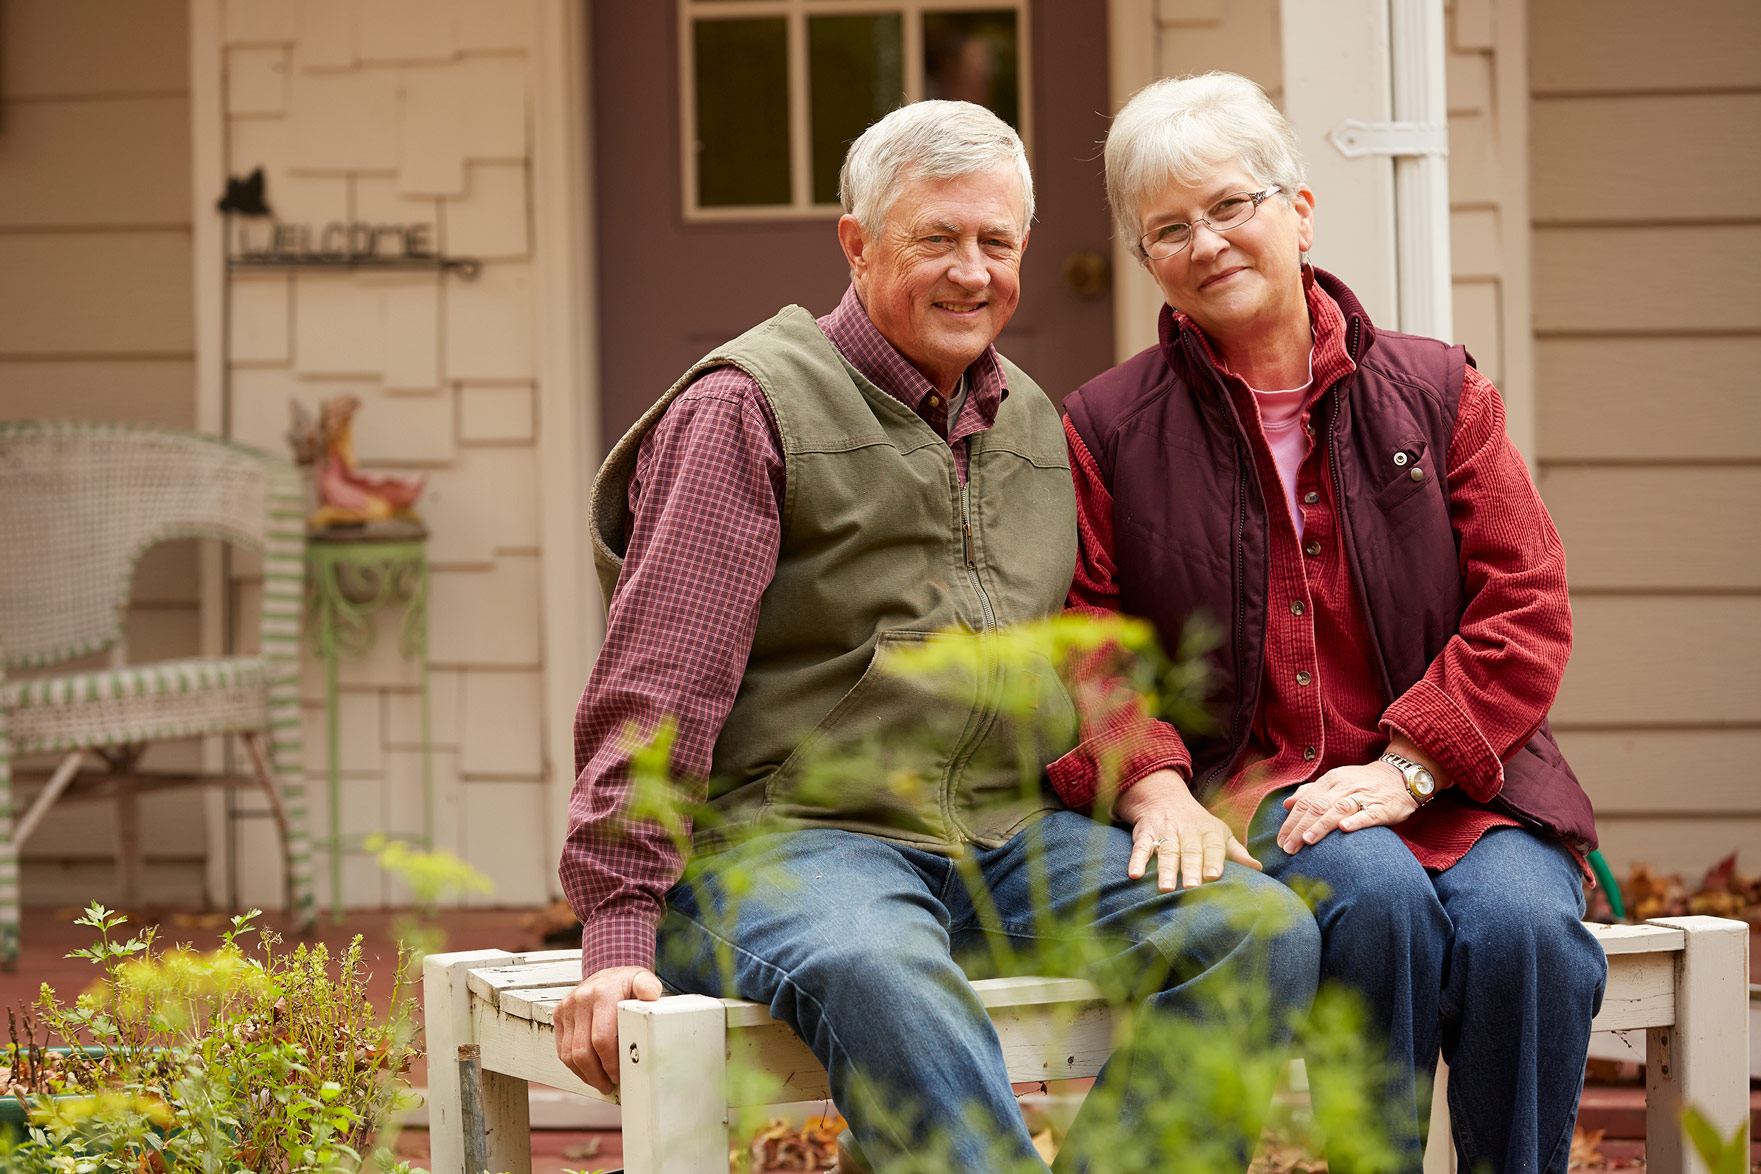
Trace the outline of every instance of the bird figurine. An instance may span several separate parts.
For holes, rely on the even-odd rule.
[[[394,520],[421,525],[412,507],[425,487],[425,475],[401,476],[365,472],[356,468],[352,440],[352,418],[361,405],[357,396],[344,394],[322,400],[316,423],[302,404],[292,404],[292,427],[287,437],[299,461],[313,464],[319,505],[307,520],[309,532],[371,526]]]

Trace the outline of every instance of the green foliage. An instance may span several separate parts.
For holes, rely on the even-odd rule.
[[[1749,1123],[1746,1115],[1727,1143],[1722,1139],[1716,1126],[1695,1107],[1690,1105],[1683,1108],[1682,1117],[1684,1131],[1711,1174],[1748,1174],[1750,1163]]]
[[[0,1144],[0,1171],[94,1174],[227,1174],[242,1169],[278,1174],[356,1170],[363,1164],[360,1150],[403,1096],[399,1076],[418,1052],[410,1045],[409,994],[400,973],[388,1017],[380,1018],[368,1001],[360,937],[334,960],[324,945],[283,950],[276,934],[253,926],[259,910],[235,918],[217,950],[205,954],[180,946],[158,951],[151,928],[120,943],[110,936],[126,919],[94,903],[78,921],[101,934],[95,946],[73,952],[103,969],[102,979],[68,1006],[45,984],[34,1007],[51,1040],[71,1049],[59,1065],[47,1065],[36,1043],[8,1045],[6,1060],[32,1087],[29,1121],[22,1136]],[[238,939],[255,930],[255,949],[247,949]]]
[[[471,865],[449,852],[417,850],[404,841],[392,840],[379,832],[364,839],[363,848],[375,854],[380,867],[403,882],[413,898],[414,908],[393,918],[390,931],[404,953],[404,973],[412,983],[419,981],[423,957],[442,950],[445,934],[433,923],[442,902],[449,898],[493,891],[493,883]]]

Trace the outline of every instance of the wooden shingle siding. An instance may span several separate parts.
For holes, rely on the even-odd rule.
[[[1693,874],[1735,848],[1751,872],[1761,858],[1761,694],[1754,671],[1761,652],[1761,217],[1761,9],[1750,0],[1702,0],[1667,15],[1643,0],[1532,0],[1529,6],[1534,323],[1537,361],[1539,482],[1565,542],[1575,618],[1575,650],[1553,717],[1561,742],[1598,807],[1605,852],[1618,870],[1636,859]]]

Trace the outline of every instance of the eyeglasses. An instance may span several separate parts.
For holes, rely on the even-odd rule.
[[[1216,233],[1227,232],[1251,221],[1262,201],[1281,190],[1274,185],[1258,192],[1239,192],[1223,197],[1208,210],[1207,215],[1192,222],[1175,222],[1152,229],[1141,237],[1139,243],[1142,254],[1152,260],[1168,259],[1179,254],[1191,244],[1198,224],[1204,224]]]

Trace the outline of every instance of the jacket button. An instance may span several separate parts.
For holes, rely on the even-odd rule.
[[[1424,471],[1422,467],[1415,467],[1410,470],[1409,476],[1412,481],[1419,482],[1424,479]]]
[[[1305,670],[1296,672],[1296,681],[1299,686],[1308,686],[1312,679],[1310,673]]]
[[[1294,600],[1290,605],[1290,610],[1293,615],[1298,616],[1302,616],[1306,610],[1306,606],[1303,600]]]
[[[1317,748],[1311,745],[1304,748],[1303,753],[1303,757],[1305,761],[1313,761],[1318,755]]]
[[[1304,494],[1303,498],[1304,504],[1314,504],[1318,502],[1319,496],[1317,491],[1309,491]]]
[[[1305,546],[1305,553],[1311,556],[1318,556],[1321,552],[1321,544],[1317,541],[1310,541]]]

